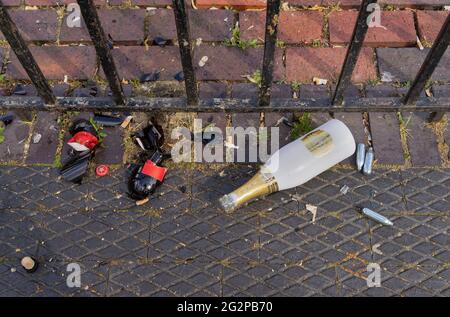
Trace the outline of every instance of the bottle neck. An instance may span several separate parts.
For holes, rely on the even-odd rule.
[[[164,157],[163,153],[157,150],[151,155],[150,160],[157,165],[161,163],[163,161]]]
[[[273,175],[269,173],[261,170],[253,176],[250,180],[243,185],[232,192],[228,194],[223,196],[220,200],[222,207],[227,211],[232,211],[243,204],[255,198],[259,197],[278,191],[278,185]]]

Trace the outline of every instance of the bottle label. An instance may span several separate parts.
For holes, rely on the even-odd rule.
[[[153,162],[151,160],[147,160],[143,167],[141,172],[146,175],[154,178],[161,182],[162,182],[167,171],[167,168],[162,167],[158,166]]]
[[[92,150],[98,143],[98,138],[92,134],[88,132],[84,131],[80,131],[75,134],[71,139],[69,139],[67,144],[72,147],[75,151],[83,151]]]
[[[329,153],[333,149],[334,145],[333,140],[331,136],[328,132],[319,129],[311,132],[302,137],[301,139],[306,147],[313,155],[317,157],[321,157]]]

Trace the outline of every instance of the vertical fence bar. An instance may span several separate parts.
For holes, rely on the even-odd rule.
[[[10,17],[9,14],[3,4],[0,0],[0,29],[26,72],[36,88],[39,95],[44,101],[46,104],[50,104],[52,105],[56,103],[56,99],[49,84],[35,60],[18,30],[16,26]]]
[[[277,36],[279,20],[280,0],[267,0],[266,20],[265,29],[265,40],[263,61],[261,86],[259,98],[259,106],[268,106],[270,103],[272,80],[273,81],[274,56],[276,45]]]
[[[446,19],[431,49],[427,55],[419,71],[416,76],[414,81],[403,101],[404,104],[413,104],[417,101],[427,82],[431,77],[440,60],[444,54],[450,42],[450,13]],[[433,113],[430,119],[434,121],[440,120],[444,113]]]
[[[82,15],[99,58],[105,75],[108,81],[115,103],[121,105],[125,103],[124,95],[119,76],[112,56],[110,47],[108,45],[108,41],[101,25],[96,8],[94,4],[93,0],[77,0],[78,4],[79,4]]]
[[[198,105],[198,92],[195,71],[193,65],[191,46],[190,39],[189,24],[188,13],[185,5],[184,0],[172,0],[173,2],[174,12],[176,24],[177,34],[180,51],[181,60],[183,69],[187,98],[187,105]]]
[[[342,104],[343,100],[344,92],[350,83],[352,74],[354,69],[366,35],[368,28],[368,18],[371,14],[371,11],[368,11],[368,6],[373,3],[377,3],[377,0],[363,0],[360,9],[355,27],[353,33],[351,41],[348,48],[342,69],[340,75],[332,100],[332,105],[338,104]]]

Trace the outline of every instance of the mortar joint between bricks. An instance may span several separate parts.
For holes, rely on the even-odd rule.
[[[421,37],[419,25],[418,19],[417,15],[416,10],[411,10],[412,12],[414,24],[416,37],[420,39],[418,40],[422,40]]]
[[[36,125],[37,119],[37,115],[36,111],[33,111],[33,117],[31,121],[29,122],[25,122],[23,123],[29,124],[29,130],[27,139],[24,142],[24,150],[22,160],[22,164],[24,164],[25,165],[27,157],[28,157],[29,151],[30,146],[32,141],[32,137],[34,133],[34,130]]]
[[[64,17],[66,10],[66,6],[62,5],[60,6],[58,6],[56,10],[55,9],[57,16],[56,35],[56,45],[60,46],[60,38],[63,22],[64,24]]]
[[[438,149],[443,167],[450,167],[449,153],[449,144],[447,144],[445,136],[445,132],[448,127],[448,116],[444,115],[440,121],[427,123],[426,126],[432,130],[436,138]]]

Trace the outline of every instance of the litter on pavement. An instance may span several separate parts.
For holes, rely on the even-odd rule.
[[[364,164],[366,149],[365,145],[361,143],[360,142],[357,146],[356,155],[356,162],[357,170],[360,171],[362,170]]]
[[[69,130],[70,135],[72,136],[67,143],[71,148],[69,152],[69,158],[64,162],[60,172],[61,177],[68,181],[76,183],[81,183],[83,176],[87,171],[90,160],[94,155],[96,147],[99,143],[99,137],[97,129],[91,122],[85,119],[78,119],[73,124]]]
[[[361,211],[363,214],[375,221],[384,225],[391,226],[393,226],[393,224],[389,219],[374,211],[368,208],[362,208]]]
[[[363,169],[363,173],[366,175],[370,175],[372,172],[372,167],[374,159],[374,154],[373,149],[371,146],[366,153],[364,163]]]
[[[134,135],[134,139],[136,143],[145,152],[141,156],[142,163],[137,165],[132,165],[128,184],[129,196],[136,200],[136,204],[139,205],[145,204],[148,200],[148,196],[152,194],[163,181],[168,168],[161,167],[162,161],[168,157],[161,149],[164,139],[161,128],[158,130],[157,125],[150,124],[139,132]]]
[[[141,76],[140,79],[140,83],[142,83],[156,81],[160,78],[160,72],[158,71],[157,71],[150,73],[146,73]]]
[[[222,207],[225,211],[230,212],[253,199],[282,190],[292,188],[300,185],[315,177],[350,156],[354,154],[356,146],[352,133],[344,123],[336,119],[332,119],[314,130],[284,146],[277,151],[275,155],[271,156],[255,175],[246,183],[232,192],[221,197],[219,201]]]
[[[110,170],[109,166],[103,164],[96,167],[96,175],[100,177],[106,176],[109,172]]]
[[[38,262],[33,258],[29,256],[24,256],[26,257],[22,258],[21,263],[22,267],[24,268],[27,273],[32,273],[36,271],[38,267]]]
[[[345,185],[341,187],[340,192],[344,195],[346,195],[348,192],[350,188],[348,187],[350,186]]]
[[[101,125],[106,127],[110,127],[117,126],[122,124],[124,120],[122,117],[118,117],[105,115],[94,115],[94,116],[93,120],[97,123]]]
[[[310,204],[306,204],[306,207],[305,205],[306,210],[307,210],[312,213],[313,217],[311,222],[314,223],[315,223],[316,218],[317,214],[317,208],[318,210],[317,206]]]

